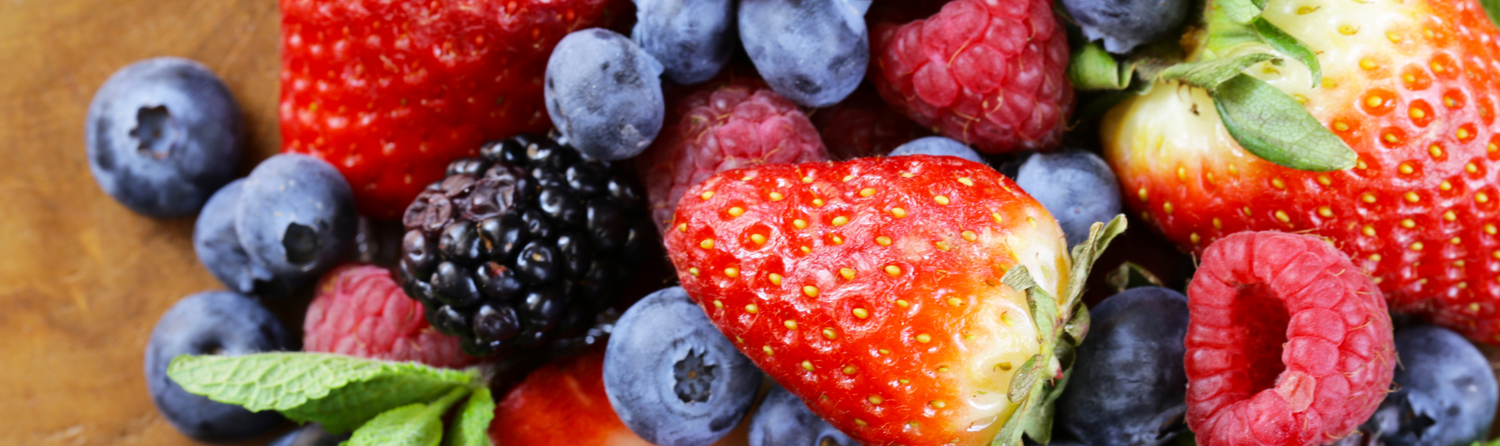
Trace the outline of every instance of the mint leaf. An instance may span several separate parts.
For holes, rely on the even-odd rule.
[[[495,404],[490,391],[487,387],[480,387],[473,392],[468,399],[445,440],[446,446],[492,446],[487,431],[494,416]]]
[[[1242,74],[1227,81],[1212,93],[1221,119],[1232,137],[1248,151],[1261,158],[1281,166],[1300,170],[1321,172],[1347,169],[1354,166],[1357,156],[1343,141],[1313,118],[1299,102],[1277,89],[1253,77]]]
[[[1317,88],[1321,81],[1321,66],[1314,52],[1297,39],[1263,18],[1257,18],[1251,23],[1257,33],[1264,39],[1266,43],[1279,52],[1297,60],[1308,68],[1311,73],[1312,88]]]
[[[429,404],[418,403],[401,406],[381,413],[354,431],[352,437],[340,446],[438,446],[443,438],[443,428],[442,417],[449,407],[469,391],[465,386],[452,390],[440,399]]]
[[[1239,23],[1248,23],[1261,15],[1266,5],[1266,0],[1223,0],[1215,5],[1229,18]]]
[[[216,401],[243,406],[251,411],[276,410],[297,422],[320,422],[328,432],[338,434],[350,431],[379,414],[393,408],[436,399],[455,388],[464,386],[472,380],[472,374],[458,371],[442,370],[414,363],[394,363],[337,355],[302,353],[265,353],[239,356],[181,356],[173,360],[168,369],[168,376],[189,392],[206,396]]]
[[[1067,74],[1074,87],[1081,90],[1121,90],[1130,85],[1133,70],[1130,65],[1122,67],[1110,54],[1097,44],[1091,42],[1086,44],[1072,56],[1067,70]]]
[[[1163,71],[1158,77],[1162,80],[1180,80],[1193,86],[1212,91],[1216,89],[1224,82],[1240,74],[1244,70],[1260,62],[1276,59],[1274,55],[1267,53],[1250,53],[1238,57],[1215,59],[1206,61],[1178,64]]]

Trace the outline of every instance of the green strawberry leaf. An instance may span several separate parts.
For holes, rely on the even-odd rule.
[[[1119,268],[1107,274],[1105,280],[1116,294],[1130,288],[1149,286],[1163,286],[1163,282],[1147,269],[1136,263],[1127,261],[1121,264]]]
[[[1261,15],[1266,7],[1267,0],[1222,0],[1212,5],[1218,7],[1229,18],[1239,23],[1248,23]]]
[[[1090,42],[1084,45],[1072,56],[1067,70],[1067,74],[1074,87],[1081,90],[1122,90],[1130,85],[1134,68],[1133,64],[1122,65],[1098,44]]]
[[[1480,5],[1482,6],[1491,22],[1500,26],[1500,0],[1479,0]]]
[[[1031,357],[1017,369],[1011,380],[1008,396],[1012,403],[1020,403],[1025,402],[1038,378],[1045,374],[1045,358],[1040,353]]]
[[[1127,229],[1127,221],[1123,215],[1118,215],[1106,224],[1097,222],[1091,226],[1089,239],[1073,247],[1071,254],[1072,262],[1066,297],[1061,313],[1070,314],[1081,300],[1086,281],[1092,270],[1093,265],[1112,241],[1116,237]]]
[[[1253,65],[1261,62],[1278,59],[1272,53],[1257,52],[1229,58],[1223,58],[1204,61],[1179,64],[1169,68],[1160,73],[1159,80],[1180,80],[1190,85],[1212,91],[1218,88],[1221,84],[1238,75],[1243,71]]]
[[[479,387],[469,397],[455,421],[450,433],[446,438],[446,446],[492,446],[487,431],[494,417],[495,403],[488,387]]]
[[[371,419],[356,430],[348,441],[343,442],[340,446],[438,446],[443,438],[443,428],[442,417],[450,406],[470,391],[467,387],[460,387],[452,390],[440,399],[429,404],[417,403],[401,406],[384,412]]]
[[[1232,137],[1248,151],[1261,158],[1281,166],[1299,170],[1323,172],[1347,169],[1354,166],[1357,158],[1356,153],[1339,138],[1313,118],[1300,103],[1283,92],[1251,76],[1240,74],[1223,83],[1212,94],[1221,119]]]
[[[1256,18],[1251,24],[1264,41],[1278,52],[1296,59],[1308,68],[1311,73],[1312,88],[1317,88],[1321,81],[1321,66],[1314,52],[1297,39],[1263,18]]]
[[[1073,345],[1079,345],[1086,336],[1088,332],[1091,322],[1091,318],[1090,313],[1085,305],[1078,305],[1073,316],[1063,325],[1064,332],[1067,336],[1067,341]]]
[[[414,363],[394,363],[337,355],[301,353],[266,353],[240,356],[178,356],[169,366],[167,374],[187,391],[224,403],[240,405],[251,411],[277,410],[296,422],[320,422],[328,432],[336,434],[348,432],[381,413],[397,407],[434,400],[456,388],[467,386],[474,378],[472,373],[438,369]]]
[[[1061,379],[1045,387],[1044,396],[1040,398],[1039,403],[1030,416],[1025,417],[1024,430],[1025,435],[1041,445],[1050,443],[1053,424],[1056,412],[1056,401],[1064,391],[1071,374],[1071,370],[1067,370]]]
[[[1050,345],[1048,340],[1055,336],[1055,329],[1060,312],[1056,299],[1038,286],[1024,265],[1014,265],[1002,278],[1002,282],[1016,291],[1025,293],[1030,313],[1036,327],[1038,340],[1044,346]]]

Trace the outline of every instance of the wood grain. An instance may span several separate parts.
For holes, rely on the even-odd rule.
[[[221,287],[198,263],[191,247],[192,218],[160,221],[135,215],[106,196],[92,180],[85,160],[83,128],[86,108],[95,90],[113,72],[133,61],[155,56],[180,56],[198,60],[217,72],[231,88],[246,114],[250,137],[242,171],[278,150],[277,119],[279,21],[276,0],[163,0],[141,1],[81,0],[5,0],[0,5],[0,124],[0,347],[0,444],[133,445],[191,444],[155,412],[144,383],[142,363],[144,348],[158,316],[182,296]]]
[[[279,54],[279,14],[276,0],[0,0],[0,89],[0,445],[194,445],[157,414],[146,389],[143,368],[144,349],[158,317],[178,299],[200,291],[223,288],[197,261],[191,245],[193,219],[155,220],[132,213],[102,192],[90,176],[84,150],[84,119],[92,95],[111,73],[132,62],[149,57],[178,56],[197,60],[215,71],[228,85],[246,114],[249,149],[241,161],[241,174],[279,150],[277,117]],[[300,325],[307,298],[267,302],[293,330]],[[743,425],[720,446],[744,445]],[[244,444],[264,444],[276,436],[269,434]]]

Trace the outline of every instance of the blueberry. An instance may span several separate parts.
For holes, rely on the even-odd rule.
[[[1139,45],[1166,37],[1179,28],[1190,8],[1185,0],[1062,0],[1063,4],[1089,40],[1103,40],[1106,51],[1119,54],[1126,53]]]
[[[1130,289],[1108,298],[1091,310],[1091,326],[1084,342],[1079,346],[1073,370],[1064,393],[1057,402],[1054,432],[1087,445],[1163,445],[1184,428],[1182,421],[1186,410],[1185,394],[1187,383],[1184,366],[1184,340],[1189,320],[1187,298],[1176,291],[1158,287],[1141,287]]]
[[[855,446],[854,441],[814,414],[799,398],[778,385],[772,387],[752,416],[749,429],[748,446]]]
[[[945,156],[955,157],[982,164],[987,163],[979,154],[964,144],[949,138],[937,136],[929,136],[910,141],[896,148],[888,156],[922,155]]]
[[[801,105],[812,107],[825,107],[837,103],[849,95],[864,78],[870,55],[868,33],[860,6],[867,7],[865,3],[857,5],[846,0],[741,0],[738,12],[739,33],[745,49],[762,78],[779,94]]]
[[[352,435],[332,435],[327,432],[317,423],[310,423],[300,428],[292,431],[272,442],[269,446],[338,446],[344,441],[348,440]]]
[[[252,259],[241,243],[235,228],[235,216],[244,183],[242,179],[230,183],[217,191],[204,207],[196,222],[193,237],[194,250],[203,265],[228,288],[236,292],[248,294],[252,293],[282,295],[289,293],[294,284],[277,279],[264,266]]]
[[[555,48],[547,63],[544,91],[546,107],[553,123],[573,147],[589,157],[605,160],[615,160],[629,158],[645,150],[658,135],[664,119],[664,101],[660,78],[663,71],[663,65],[628,38],[609,30],[594,28],[571,33],[562,39]]]
[[[637,10],[637,22],[632,31],[633,40],[663,65],[666,78],[679,84],[690,85],[706,81],[713,77],[727,64],[735,43],[733,31],[734,12],[732,0],[634,0]]]
[[[1447,329],[1433,326],[1417,326],[1397,330],[1394,339],[1401,366],[1396,368],[1394,380],[1397,391],[1387,396],[1371,420],[1379,423],[1383,433],[1380,439],[1384,444],[1396,446],[1415,445],[1465,445],[1484,440],[1496,413],[1497,395],[1496,379],[1484,355],[1460,335]]]
[[[1079,150],[1066,150],[1058,152],[1034,154],[1021,165],[1015,180],[1020,187],[1044,206],[1056,219],[1063,229],[1069,245],[1075,245],[1087,239],[1091,225],[1096,222],[1107,222],[1121,212],[1120,192],[1116,177],[1107,164],[1095,154]]]
[[[179,58],[154,58],[133,63],[113,74],[95,94],[87,112],[85,142],[90,169],[98,185],[114,199],[137,213],[158,218],[186,216],[198,211],[216,190],[233,179],[243,146],[244,134],[241,111],[227,87],[207,68],[195,62]]]
[[[255,261],[264,266],[274,275],[292,280],[314,277],[336,264],[353,250],[357,218],[350,186],[333,166],[321,160],[303,155],[281,154],[269,158],[254,169],[246,179],[236,211],[235,228],[245,249]]]
[[[205,397],[188,393],[165,374],[170,362],[179,355],[239,355],[285,350],[292,346],[292,339],[281,323],[255,299],[229,291],[213,291],[195,294],[181,300],[163,314],[154,329],[145,354],[145,371],[148,387],[154,403],[162,415],[185,435],[202,441],[231,442],[247,439],[269,431],[283,418],[273,411],[253,413],[239,406],[215,402]]]
[[[746,358],[710,322],[702,309],[693,303],[681,287],[671,287],[652,293],[635,304],[620,317],[607,344],[604,366],[604,384],[609,401],[625,425],[646,441],[661,446],[703,446],[718,440],[739,424],[751,407],[761,379],[761,372]]]

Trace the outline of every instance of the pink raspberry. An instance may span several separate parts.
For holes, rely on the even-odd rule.
[[[936,16],[902,25],[880,24],[872,32],[870,77],[887,101],[921,124],[941,134],[966,143],[980,151],[992,153],[1052,149],[1060,144],[1075,95],[1065,72],[1070,58],[1065,30],[1053,16],[1051,0],[958,0],[947,3]]]
[[[1223,238],[1207,248],[1188,290],[1190,323],[1186,337],[1185,369],[1188,380],[1186,421],[1201,445],[1272,445],[1305,446],[1328,443],[1347,435],[1373,414],[1390,388],[1396,361],[1390,317],[1381,290],[1341,252],[1320,238],[1276,232],[1242,232]]]
[[[792,102],[776,94],[761,79],[737,78],[726,81],[711,81],[693,90],[669,109],[660,135],[648,150],[638,157],[637,168],[644,182],[651,207],[651,217],[661,230],[670,221],[678,200],[688,188],[721,171],[762,164],[801,163],[829,160],[828,154],[817,131],[804,113]]]
[[[847,160],[861,157],[884,156],[901,145],[921,137],[932,136],[931,132],[884,102],[873,88],[866,84],[855,90],[849,97],[835,105],[817,110],[810,118],[819,131],[830,155],[837,160]]]
[[[462,353],[459,338],[442,334],[433,329],[424,317],[421,304],[409,298],[387,269],[368,265],[343,265],[326,274],[317,285],[317,295],[309,307],[304,324],[304,351],[334,353],[391,361],[414,361],[437,367],[460,368],[477,363],[478,359]]]

